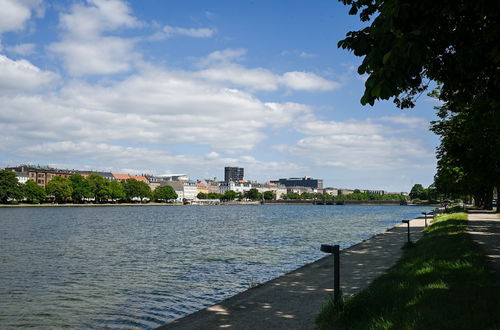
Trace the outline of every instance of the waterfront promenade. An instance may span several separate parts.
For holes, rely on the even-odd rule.
[[[314,320],[322,305],[333,293],[333,256],[328,256],[275,279],[241,293],[216,304],[160,327],[161,329],[312,329],[314,325]],[[360,291],[394,264],[403,253],[402,247],[407,239],[407,224],[401,224],[389,230],[344,250],[340,254],[340,285],[344,295],[352,294]],[[424,226],[424,218],[419,218],[411,221],[411,236],[413,242],[421,237]],[[318,242],[318,250],[321,243],[335,243],[333,242]]]
[[[469,218],[468,229],[474,241],[479,244],[484,251],[492,267],[496,272],[498,278],[500,278],[500,218],[497,214],[483,211],[469,211],[468,220]]]

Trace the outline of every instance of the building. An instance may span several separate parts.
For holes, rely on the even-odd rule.
[[[207,194],[209,193],[208,184],[207,186],[206,182],[199,182],[195,184],[197,188],[197,194],[202,193]]]
[[[10,167],[5,169],[15,172],[18,178],[19,182],[31,180],[35,182],[40,186],[45,187],[46,185],[53,177],[58,176],[67,178],[72,175],[76,171],[65,170],[48,167],[36,166],[24,165],[16,167]]]
[[[29,167],[22,165],[18,167],[5,168],[7,169],[5,170],[9,170],[15,173],[17,179],[19,183],[23,184],[27,182],[29,179],[29,174],[28,169]]]
[[[354,193],[354,190],[350,189],[338,189],[338,195],[348,195]]]
[[[171,186],[178,195],[177,201],[191,201],[197,199],[198,189],[196,183],[192,183],[184,181],[164,181],[160,183],[160,186]]]
[[[128,179],[134,179],[138,181],[143,181],[141,182],[149,183],[148,179],[144,176],[138,176],[126,174],[120,174],[112,173],[114,180],[123,181],[127,180]]]
[[[101,176],[108,180],[113,181],[111,180],[116,180],[112,173],[110,172],[89,171],[87,171],[75,170],[71,170],[69,171],[73,174],[79,174],[83,176],[84,178],[88,178],[88,176],[92,174],[96,174]]]
[[[227,182],[231,181],[236,182],[243,180],[244,176],[244,168],[234,167],[225,167],[224,172],[224,181]]]
[[[188,175],[184,174],[164,174],[162,175],[155,176],[161,181],[188,181],[189,179]]]
[[[291,187],[306,187],[311,188],[316,190],[321,189],[323,189],[323,180],[321,179],[314,179],[310,177],[304,177],[302,178],[298,178],[280,179],[277,181],[271,181],[272,183],[276,183],[280,185],[282,185],[288,188]]]
[[[323,189],[323,194],[327,194],[332,196],[336,196],[339,195],[339,189],[330,187],[328,187]]]
[[[384,195],[387,193],[383,190],[363,190],[363,192],[367,194],[380,195]]]

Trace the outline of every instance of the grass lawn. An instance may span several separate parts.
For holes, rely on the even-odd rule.
[[[413,247],[406,249],[404,256],[388,272],[377,279],[365,290],[358,294],[344,300],[340,306],[334,307],[332,302],[326,304],[316,320],[317,329],[500,329],[500,282],[487,264],[483,253],[466,232],[467,216],[464,212],[438,216],[423,238]]]

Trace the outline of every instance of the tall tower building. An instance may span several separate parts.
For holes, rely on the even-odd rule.
[[[224,172],[224,181],[227,182],[231,181],[236,182],[242,180],[243,180],[244,174],[244,168],[234,167],[225,167]]]

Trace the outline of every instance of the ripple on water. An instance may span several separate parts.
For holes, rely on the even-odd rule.
[[[256,206],[177,207],[33,208],[0,208],[0,328],[29,327],[47,329],[68,327],[78,329],[98,328],[117,329],[131,328],[150,329],[220,301],[257,284],[271,279],[323,256],[317,247],[322,243],[336,243],[346,247],[398,223],[403,219],[415,216],[430,209],[399,206],[276,206]]]

